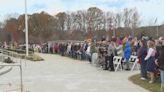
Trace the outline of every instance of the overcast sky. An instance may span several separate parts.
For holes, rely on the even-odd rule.
[[[132,8],[136,7],[138,10],[141,16],[142,22],[142,24],[146,25],[153,22],[157,17],[158,19],[159,24],[164,24],[164,0],[27,0],[28,2],[28,13],[32,13],[36,12],[45,11],[51,14],[52,15],[54,15],[60,11],[65,11],[65,12],[69,11],[84,10],[89,9],[87,8],[95,6],[105,11],[111,10],[116,12],[121,10],[125,8]],[[24,0],[1,0],[0,3],[0,21],[4,20],[6,17],[7,16],[11,15],[14,16],[18,16],[18,14],[20,14],[24,13]]]

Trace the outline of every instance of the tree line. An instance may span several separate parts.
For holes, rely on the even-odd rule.
[[[125,28],[135,29],[136,28],[140,26],[140,16],[136,8],[130,8],[132,9],[126,8],[124,9],[116,12],[108,11],[105,12],[97,7],[90,7],[89,9],[85,10],[81,10],[74,12],[60,12],[54,16],[47,13],[46,12],[36,13],[29,15],[28,16],[29,36],[30,42],[36,42],[52,40],[61,39],[65,39],[73,37],[77,39],[83,39],[88,36],[90,37],[94,35],[88,35],[94,32],[106,31],[105,32],[124,27]],[[7,38],[6,39],[10,40],[20,42],[18,41],[24,40],[24,35],[23,31],[25,28],[25,15],[23,15],[25,14],[21,15],[17,18],[13,18],[13,17],[6,19],[6,21],[5,22],[0,24],[1,30],[4,30],[1,33],[5,34]],[[5,38],[0,37],[2,38],[0,39],[5,39]],[[133,30],[132,33],[134,33]],[[79,36],[77,37],[74,36]]]

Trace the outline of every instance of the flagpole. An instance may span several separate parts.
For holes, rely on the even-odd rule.
[[[157,37],[159,37],[159,29],[158,26],[159,28],[158,20],[157,21]]]
[[[27,0],[25,0],[25,36],[26,48],[26,56],[30,55],[29,54],[29,50],[28,41],[28,21],[27,8]]]
[[[157,37],[159,37],[159,29],[157,24]]]

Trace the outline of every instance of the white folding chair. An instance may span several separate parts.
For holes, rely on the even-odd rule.
[[[95,65],[97,64],[98,54],[99,53],[93,53],[92,56],[92,64]]]
[[[137,67],[138,70],[139,68],[138,62],[139,60],[137,56],[133,56],[133,54],[130,58],[130,60],[129,60],[132,64],[131,71],[132,71]]]
[[[114,56],[113,61],[114,66],[115,70],[115,72],[118,71],[119,67],[121,71],[122,70],[123,70],[121,63],[122,59],[122,57],[118,56]]]

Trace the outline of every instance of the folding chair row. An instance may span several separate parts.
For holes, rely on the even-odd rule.
[[[119,70],[118,69],[124,70],[123,69],[123,68],[121,64],[123,58],[119,56],[114,56],[113,61],[115,72]]]
[[[138,65],[139,60],[137,56],[134,56],[132,55],[129,60],[130,62],[131,63],[132,63],[131,71],[132,71],[136,68],[139,69],[139,63]]]
[[[114,66],[115,70],[116,71],[121,70],[122,72],[123,68],[122,63],[123,58],[120,56],[114,56],[113,61]],[[132,65],[131,70],[132,71],[137,67],[138,70],[139,68],[138,62],[139,60],[137,56],[134,56],[132,55],[129,60]],[[123,62],[125,62],[124,60]]]

